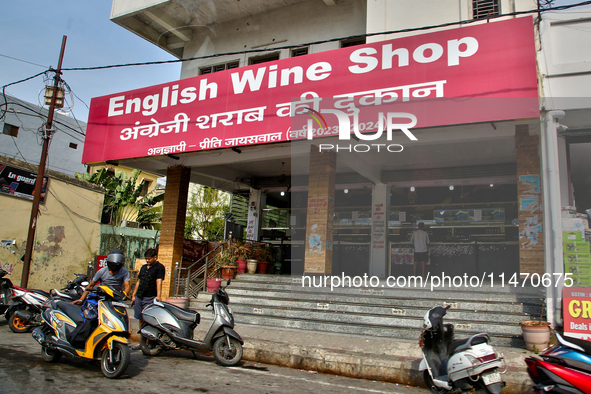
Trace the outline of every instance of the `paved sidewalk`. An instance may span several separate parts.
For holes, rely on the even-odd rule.
[[[245,341],[243,360],[257,362],[344,376],[424,387],[422,376],[418,371],[421,353],[418,343],[418,331],[416,341],[320,332],[241,324],[237,323],[235,329]],[[525,349],[495,347],[505,355],[507,370],[502,379],[508,384],[502,393],[522,393],[531,392],[532,383],[527,374],[524,358],[533,354]],[[202,314],[201,324],[195,329],[195,337],[201,339],[207,331],[211,323],[210,316]],[[132,341],[139,342],[138,320],[132,319]]]

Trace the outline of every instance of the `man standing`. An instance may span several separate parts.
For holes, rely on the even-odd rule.
[[[135,318],[139,320],[140,329],[143,323],[142,314],[143,309],[148,305],[154,302],[154,298],[158,301],[162,301],[161,297],[162,285],[166,270],[164,266],[157,261],[157,250],[152,248],[145,251],[145,257],[147,264],[143,265],[140,270],[132,297],[132,303],[134,303],[134,312]]]
[[[103,285],[114,286],[121,288],[127,296],[130,291],[130,276],[129,272],[126,268],[122,268],[125,262],[125,257],[123,253],[120,249],[113,249],[107,257],[107,266],[102,268],[97,272],[88,286],[81,296],[79,300],[73,301],[73,304],[82,304],[88,294],[88,290],[91,289],[99,282]]]
[[[425,273],[425,266],[429,258],[428,245],[430,243],[428,233],[424,229],[424,223],[420,222],[418,225],[418,230],[414,232],[411,238],[411,242],[413,242],[414,246],[414,260],[413,273],[416,277],[417,263],[422,263],[422,278],[426,280]]]

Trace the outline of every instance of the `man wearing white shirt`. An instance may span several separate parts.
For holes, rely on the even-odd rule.
[[[418,225],[418,230],[414,232],[411,238],[411,241],[414,245],[414,258],[413,273],[416,277],[417,262],[422,264],[422,278],[425,279],[425,266],[429,258],[429,251],[428,244],[430,243],[428,233],[424,229],[424,223],[420,222]]]

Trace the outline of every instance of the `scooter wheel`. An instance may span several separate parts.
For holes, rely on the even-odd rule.
[[[58,350],[54,350],[50,349],[47,347],[43,346],[42,349],[42,358],[44,361],[49,363],[56,362],[60,359],[62,355]]]
[[[26,324],[26,321],[22,319],[15,316],[14,312],[10,317],[9,321],[8,323],[11,330],[16,333],[25,333],[30,331],[32,326],[30,324]]]
[[[219,338],[214,342],[213,349],[213,354],[215,359],[220,365],[225,366],[233,366],[239,363],[243,355],[243,351],[241,343],[237,340],[231,337],[224,336]]]
[[[112,352],[113,354],[112,361],[110,357],[110,351],[107,347],[102,351],[101,365],[101,369],[105,377],[112,379],[120,377],[126,370],[130,362],[130,352],[129,347],[125,344],[117,342],[114,342]]]
[[[146,338],[142,336],[140,340],[140,349],[144,355],[149,356],[156,356],[163,352],[164,348],[155,341],[146,339]]]

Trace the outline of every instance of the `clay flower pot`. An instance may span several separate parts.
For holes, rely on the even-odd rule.
[[[213,293],[218,292],[216,291],[220,288],[222,281],[222,279],[218,278],[207,278],[206,280],[207,290],[208,292]]]
[[[253,274],[256,273],[258,263],[257,260],[254,260],[250,259],[246,261],[247,263],[247,271],[249,274]]]
[[[525,321],[520,323],[522,330],[525,343],[528,350],[536,352],[536,353],[545,349],[549,346],[549,342],[551,333],[549,322],[541,321]]]
[[[229,266],[223,266],[221,270],[223,280],[224,279],[233,279],[235,274],[236,268],[237,267]]]
[[[242,260],[237,260],[238,266],[237,272],[240,273],[245,273],[246,271],[247,265],[246,261]]]
[[[261,274],[265,274],[267,269],[268,263],[269,262],[263,261],[259,262],[258,261],[257,273]]]

